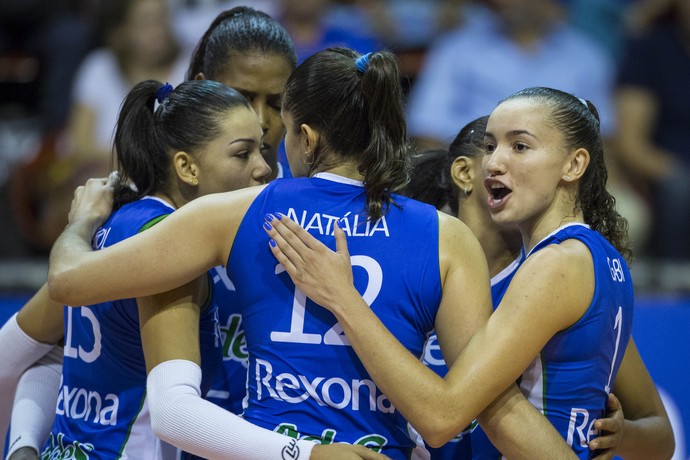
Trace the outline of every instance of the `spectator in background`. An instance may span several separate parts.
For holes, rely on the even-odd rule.
[[[347,47],[355,50],[362,54],[379,50],[382,46],[368,26],[368,21],[362,20],[357,28],[349,27],[345,24],[328,21],[328,15],[334,5],[333,0],[282,0],[277,17],[286,29],[294,42],[299,63],[316,52],[331,47]]]
[[[177,84],[183,81],[188,60],[173,34],[166,0],[103,0],[98,7],[99,24],[97,29],[102,35],[103,46],[91,51],[81,63],[73,84],[71,105],[67,126],[56,135],[45,139],[34,163],[12,177],[12,201],[20,230],[30,245],[46,252],[67,222],[67,215],[75,188],[89,177],[106,175],[111,169],[111,140],[119,107],[129,90],[139,81],[151,79]]]
[[[591,40],[568,25],[562,19],[564,12],[562,2],[555,0],[483,0],[461,28],[439,39],[429,51],[425,63],[411,92],[408,110],[409,131],[421,148],[446,147],[454,137],[457,128],[492,110],[499,101],[521,88],[538,85],[557,88],[591,100],[600,110],[604,134],[610,133],[612,128],[610,101],[614,67],[606,53]]]
[[[18,73],[17,78],[23,83],[33,80],[35,87],[31,95],[21,91],[17,94],[2,91],[4,110],[10,101],[30,106],[25,108],[36,113],[39,117],[39,129],[44,132],[61,127],[65,123],[69,109],[69,90],[75,73],[81,61],[94,44],[90,21],[94,12],[89,1],[81,0],[60,0],[48,2],[32,0],[0,0],[0,57],[3,67],[0,71],[0,80],[5,84],[14,70]],[[14,65],[23,66],[23,69],[15,69]]]
[[[639,2],[637,12],[647,13],[643,20],[636,23],[641,30],[632,36],[627,45],[617,82],[616,106],[619,128],[617,139],[617,160],[634,182],[647,188],[652,211],[654,216],[652,234],[654,245],[647,248],[650,256],[676,261],[690,261],[690,182],[686,179],[690,173],[690,94],[687,89],[690,84],[690,3],[686,0],[644,0]],[[669,275],[678,276],[679,272],[674,269]]]
[[[366,23],[386,48],[392,50],[398,58],[403,81],[403,89],[405,94],[409,93],[409,88],[413,85],[428,47],[440,35],[461,25],[466,19],[466,10],[473,0],[340,0],[330,13],[328,21],[360,29],[362,23]]]
[[[365,21],[368,26],[384,44],[395,49],[420,48],[425,48],[440,34],[453,29],[463,23],[465,10],[473,0],[340,0],[332,9],[329,18],[352,29],[361,28],[360,22]],[[359,17],[348,13],[359,12]]]
[[[446,148],[455,135],[457,128],[492,110],[496,103],[517,90],[534,85],[556,88],[590,100],[599,108],[602,136],[605,141],[613,136],[615,129],[612,106],[615,66],[611,55],[586,34],[575,29],[565,21],[567,3],[557,0],[481,0],[476,8],[468,11],[468,20],[458,29],[440,38],[429,51],[424,65],[411,91],[407,115],[410,135],[415,138],[419,148]],[[622,174],[617,173],[615,164],[611,164],[611,178],[608,189],[618,198],[617,209],[629,220],[631,237],[637,250],[646,238],[648,219],[648,208]]]
[[[625,23],[630,6],[636,0],[567,0],[569,22],[576,28],[582,31],[594,39],[616,62],[620,60],[627,32]]]
[[[72,147],[70,155],[80,160],[96,160],[103,164],[103,158],[109,158],[112,134],[120,104],[134,84],[146,79],[170,81],[173,85],[183,81],[188,59],[173,35],[169,13],[165,0],[107,0],[102,5],[100,13],[104,47],[95,50],[87,56],[79,70],[73,88],[73,103],[68,130],[69,141]],[[104,174],[109,169],[102,169]]]
[[[19,173],[27,162],[31,162],[42,138],[63,127],[67,119],[70,104],[69,93],[73,78],[82,59],[94,45],[92,30],[93,9],[91,0],[58,0],[47,2],[36,0],[0,0],[0,221],[4,222],[0,233],[0,259],[21,258],[33,255],[25,241],[32,230],[38,232],[39,226],[33,225],[20,228],[16,224],[12,185],[15,181],[25,187],[39,187],[42,182],[25,178]]]

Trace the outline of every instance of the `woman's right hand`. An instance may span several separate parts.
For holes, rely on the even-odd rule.
[[[111,213],[113,208],[114,188],[118,180],[118,176],[117,172],[112,172],[108,178],[93,178],[88,180],[85,185],[78,187],[75,191],[69,214],[69,225],[79,221],[84,221],[92,224],[94,229],[101,225]]]
[[[351,260],[344,231],[334,222],[334,234],[336,242],[336,251],[333,251],[306,231],[300,225],[284,215],[266,215],[265,232],[271,237],[270,248],[277,260],[281,263],[297,288],[313,301],[338,316],[346,312],[350,306],[361,300],[361,296],[354,287]]]
[[[387,456],[377,453],[372,450],[360,445],[353,445],[337,443],[336,444],[320,445],[315,446],[312,451],[310,456],[310,460],[379,460],[390,459]]]

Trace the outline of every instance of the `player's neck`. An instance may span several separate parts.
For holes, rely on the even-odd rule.
[[[360,181],[364,181],[364,176],[359,172],[356,163],[348,162],[342,162],[335,165],[329,166],[324,168],[317,172],[325,172],[356,180]]]

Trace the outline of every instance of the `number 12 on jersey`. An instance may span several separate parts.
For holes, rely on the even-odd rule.
[[[345,335],[341,326],[338,322],[324,334],[310,333],[304,331],[307,296],[295,287],[295,292],[293,298],[291,322],[289,331],[271,331],[271,340],[275,342],[282,342],[312,344],[341,345],[350,346],[349,341]],[[383,276],[381,267],[377,261],[370,257],[362,255],[351,256],[351,263],[353,267],[361,267],[366,271],[368,280],[362,297],[369,306],[374,302],[381,290]],[[283,273],[286,269],[279,263],[275,268],[275,275]]]

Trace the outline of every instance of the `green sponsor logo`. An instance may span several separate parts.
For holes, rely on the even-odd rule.
[[[88,452],[92,451],[94,448],[93,444],[80,442],[75,440],[65,445],[64,433],[60,433],[56,436],[51,432],[49,439],[49,444],[41,455],[41,460],[87,460],[90,458]]]
[[[305,435],[301,435],[296,425],[289,423],[282,423],[276,427],[274,431],[281,434],[297,439],[316,442],[323,445],[336,443],[341,441],[335,441],[337,431],[333,429],[324,429],[320,436]],[[376,434],[369,434],[359,438],[352,444],[365,446],[376,452],[380,453],[383,446],[387,445],[387,439],[383,436]]]
[[[223,342],[223,360],[231,360],[243,363],[246,368],[249,355],[246,348],[245,332],[241,327],[242,319],[240,314],[231,314],[225,326],[220,326],[221,335]]]

